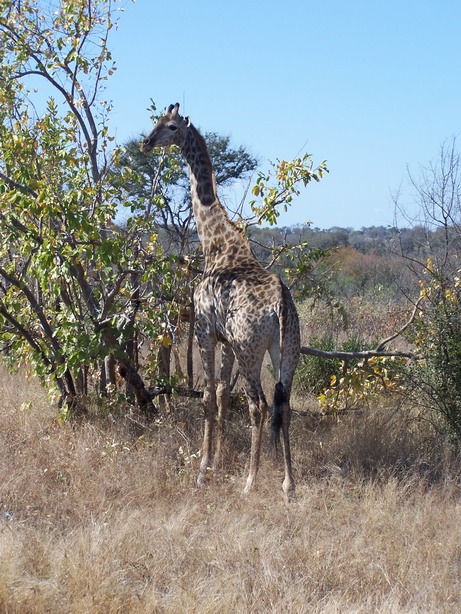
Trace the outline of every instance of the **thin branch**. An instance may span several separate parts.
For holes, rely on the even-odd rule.
[[[0,304],[0,312],[4,317],[23,338],[28,342],[32,349],[40,355],[44,363],[53,370],[53,365],[43,351],[43,350],[33,337],[32,333],[22,326],[22,324],[7,310],[3,304]]]
[[[425,296],[421,295],[415,303],[414,308],[410,317],[408,321],[396,332],[390,336],[384,339],[379,343],[375,349],[378,352],[383,350],[386,345],[392,341],[397,337],[403,334],[403,333],[413,322],[416,316],[419,306]]]
[[[165,155],[162,155],[156,171],[156,173],[152,181],[151,191],[149,199],[147,209],[146,207],[145,220],[150,216],[154,197],[157,192],[159,180],[162,172],[165,160]]]
[[[37,198],[38,194],[32,189],[29,187],[19,183],[10,178],[4,174],[0,171],[0,179],[3,179],[11,188],[20,190],[27,193],[35,198]]]
[[[55,353],[58,362],[62,365],[63,361],[61,347],[57,340],[53,330],[43,310],[37,301],[33,293],[25,283],[9,273],[0,266],[0,275],[9,283],[24,293],[32,309],[35,313],[42,327],[44,333],[48,339]]]
[[[106,297],[100,318],[100,320],[104,320],[107,316],[107,314],[114,301],[117,297],[120,289],[127,276],[129,273],[129,271],[121,271],[115,283],[113,288]]]
[[[77,88],[82,99],[82,103],[93,134],[93,139],[82,115],[74,102],[72,96],[51,75],[46,69],[39,71],[24,71],[16,74],[11,78],[21,78],[27,75],[34,74],[45,78],[55,88],[61,93],[75,116],[82,130],[89,149],[92,165],[93,181],[98,182],[100,178],[99,172],[96,161],[96,150],[95,146],[97,141],[97,130],[90,110],[86,108],[88,104],[82,91]],[[39,66],[43,65],[39,58],[35,55],[31,53],[31,57],[36,61]],[[72,70],[67,66],[66,71],[72,79]]]

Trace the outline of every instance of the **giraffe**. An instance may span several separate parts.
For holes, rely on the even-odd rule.
[[[295,490],[289,439],[289,429],[291,413],[290,396],[293,375],[299,358],[300,340],[298,316],[289,291],[278,276],[267,271],[255,258],[246,235],[229,218],[217,195],[212,165],[204,139],[190,121],[179,114],[179,103],[169,106],[152,131],[141,143],[141,151],[147,152],[156,147],[179,146],[189,168],[193,212],[205,262],[203,276],[194,293],[196,335],[205,374],[204,401],[205,416],[202,455],[197,482],[199,486],[205,484],[212,461],[214,424],[216,420],[216,439],[214,467],[219,463],[222,447],[224,423],[229,403],[231,372],[236,358],[248,401],[251,424],[251,445],[249,471],[243,493],[247,494],[254,485],[259,466],[262,432],[268,406],[261,384],[261,367],[266,350],[270,354],[276,380],[272,421],[272,435],[276,444],[282,434],[285,476],[281,487],[288,498]],[[215,353],[218,342],[222,345],[219,375],[215,374]]]

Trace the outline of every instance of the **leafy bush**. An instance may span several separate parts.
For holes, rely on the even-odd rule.
[[[409,338],[417,345],[421,359],[409,369],[408,377],[419,402],[435,416],[437,424],[451,438],[459,443],[461,436],[461,279],[456,275],[451,278],[443,275],[433,267],[432,263],[429,259],[426,273],[430,279],[421,281],[421,294],[424,298],[417,321]]]
[[[338,361],[332,360],[327,360],[314,356],[308,356],[302,355],[299,362],[293,381],[293,387],[297,392],[318,395],[329,382],[331,377],[338,371]],[[308,341],[308,346],[325,351],[330,351],[334,350],[334,342],[331,335],[325,335],[321,337],[311,337]]]

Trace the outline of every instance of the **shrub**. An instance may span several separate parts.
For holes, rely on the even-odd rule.
[[[457,276],[443,276],[429,261],[426,273],[430,278],[421,282],[421,293],[424,299],[417,321],[410,334],[410,340],[417,345],[421,359],[408,370],[408,379],[415,392],[419,403],[431,412],[438,426],[459,445],[461,438],[461,279]]]

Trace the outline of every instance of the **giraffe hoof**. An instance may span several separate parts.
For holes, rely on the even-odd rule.
[[[282,486],[285,498],[288,503],[294,501],[296,497],[295,490],[295,486],[293,482],[292,482],[287,486],[284,481],[283,486]]]
[[[253,489],[254,483],[253,481],[247,481],[246,485],[242,492],[242,497],[246,497]]]
[[[205,472],[201,470],[197,478],[196,483],[199,488],[205,487],[210,479],[213,477],[213,470],[211,467],[207,467]]]

